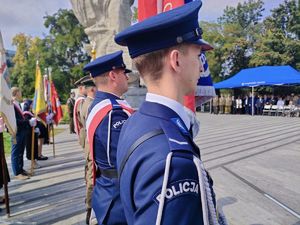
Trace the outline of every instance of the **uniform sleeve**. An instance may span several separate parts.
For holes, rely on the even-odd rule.
[[[116,157],[118,142],[120,134],[121,128],[128,118],[128,115],[124,112],[120,110],[116,111],[113,111],[111,116],[110,137],[109,143],[110,149],[110,161],[112,165],[116,167]],[[106,149],[107,148],[108,136],[108,127],[109,117],[107,114],[103,120],[98,127],[96,131],[96,141],[97,143],[101,143],[102,147],[102,148]]]
[[[192,159],[192,155],[185,153],[179,152],[174,154],[172,159],[166,196],[162,219],[162,224],[178,224],[203,225],[200,189],[198,179],[197,171]],[[147,221],[147,224],[155,224],[155,222],[157,215],[165,168],[166,159],[162,159],[160,160],[149,164],[145,163],[142,167],[138,169],[136,178],[132,183],[134,186],[133,196],[134,206],[136,210],[135,214],[138,218],[139,224],[143,224],[142,221]],[[152,141],[152,148],[155,148],[155,141]],[[142,151],[147,149],[146,145],[145,147]],[[154,152],[158,152],[161,150],[153,151]]]
[[[20,114],[15,108],[14,106],[15,113],[16,123],[18,128],[21,129],[25,129],[30,127],[29,120],[30,119],[27,119],[21,115]]]

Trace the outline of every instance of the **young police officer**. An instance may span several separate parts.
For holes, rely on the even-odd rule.
[[[215,200],[211,181],[200,159],[200,151],[194,142],[190,132],[191,128],[191,121],[184,109],[183,102],[184,96],[194,93],[200,74],[201,66],[199,58],[201,51],[206,51],[213,48],[200,38],[202,33],[198,23],[198,12],[201,6],[201,1],[195,1],[170,11],[155,16],[134,25],[116,35],[115,40],[119,45],[128,46],[130,55],[145,82],[148,89],[146,100],[135,114],[129,118],[123,127],[120,136],[117,155],[118,174],[120,178],[120,193],[126,217],[128,224],[165,224],[169,225],[178,224],[198,225],[219,224],[215,208]]]
[[[84,71],[89,71],[95,83],[97,90],[94,101],[92,102],[86,124],[87,129],[88,141],[95,166],[94,170],[96,179],[92,197],[92,207],[96,215],[98,224],[104,224],[111,225],[116,224],[120,225],[127,224],[120,198],[119,192],[118,177],[116,169],[116,161],[117,147],[120,131],[124,122],[126,121],[133,111],[120,97],[128,90],[128,78],[126,73],[131,72],[130,70],[127,70],[122,57],[122,50],[114,53],[103,56],[96,59],[84,67]]]

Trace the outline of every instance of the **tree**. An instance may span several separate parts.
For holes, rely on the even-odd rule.
[[[208,40],[215,47],[214,51],[207,53],[211,72],[215,82],[220,80],[220,77],[230,76],[235,74],[241,70],[241,69],[248,68],[251,57],[254,50],[253,48],[262,28],[262,24],[260,22],[262,18],[263,6],[263,2],[260,0],[250,0],[243,3],[239,3],[236,8],[232,7],[227,7],[224,11],[223,15],[219,18],[217,23],[212,23],[202,22],[201,25],[204,31],[204,38]]]
[[[32,97],[34,94],[34,90],[35,70],[36,60],[39,60],[39,63],[42,70],[51,67],[52,69],[52,77],[55,83],[58,92],[63,101],[68,98],[70,89],[74,87],[73,85],[76,80],[83,76],[83,66],[91,59],[84,50],[84,44],[89,42],[87,37],[82,27],[74,15],[72,10],[60,10],[52,16],[47,15],[45,18],[45,26],[50,30],[49,34],[44,39],[36,38],[38,37],[33,38],[24,34],[19,34],[14,37],[13,44],[17,46],[16,54],[13,60],[15,65],[12,71],[12,77],[11,75],[12,84],[21,87],[25,97]]]
[[[73,86],[74,82],[84,75],[82,71],[84,65],[90,60],[90,58],[83,48],[85,44],[89,43],[88,36],[84,33],[84,29],[75,16],[72,10],[60,9],[58,12],[51,16],[45,16],[45,27],[50,29],[50,34],[45,39],[44,45],[48,47],[48,55],[46,62],[53,70],[53,79],[56,84],[58,92],[63,94],[64,100],[69,96],[69,91]]]
[[[271,65],[290,65],[300,70],[300,40],[299,42],[300,28],[299,24],[300,20],[300,4],[297,5],[296,1],[294,0],[289,1],[285,0],[279,7],[272,10],[272,15],[265,19],[264,23],[264,28],[259,39],[255,45],[255,50],[250,61],[250,66]]]

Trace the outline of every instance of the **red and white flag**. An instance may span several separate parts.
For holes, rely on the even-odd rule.
[[[4,122],[9,131],[12,136],[15,136],[17,131],[15,115],[15,114],[11,112],[14,112],[14,107],[12,102],[12,98],[9,80],[9,76],[6,61],[5,51],[2,38],[1,31],[0,32],[0,115],[4,120]]]

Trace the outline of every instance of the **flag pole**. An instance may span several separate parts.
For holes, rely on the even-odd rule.
[[[7,170],[5,157],[4,148],[3,132],[0,132],[0,148],[1,164],[3,180],[4,191],[5,199],[6,211],[7,217],[10,217],[10,211],[9,200],[8,189]]]
[[[52,129],[52,133],[53,147],[53,156],[55,159],[55,146],[54,133],[54,124],[52,123],[51,125]]]
[[[35,136],[34,129],[36,128],[32,127],[32,133],[31,138],[32,136],[31,143],[31,176],[35,175],[34,174],[34,146],[35,148],[34,144],[34,140]]]
[[[52,68],[50,67],[48,68],[49,74],[50,88],[49,87],[50,97],[50,103],[52,99],[52,93],[51,89],[52,85],[52,76],[51,71],[52,73]],[[52,127],[52,134],[53,150],[53,156],[55,159],[55,147],[54,132],[54,128],[53,121],[50,126],[50,130]],[[50,111],[52,112],[52,105],[51,107],[50,105],[51,109]]]

